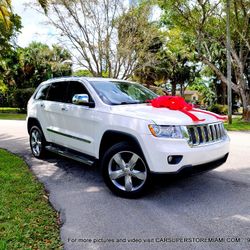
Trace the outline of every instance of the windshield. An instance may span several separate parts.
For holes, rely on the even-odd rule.
[[[104,80],[102,81],[90,81],[91,84],[97,93],[104,103],[111,105],[135,104],[140,103],[144,103],[148,100],[150,100],[156,98],[157,96],[155,93],[143,86],[142,85],[130,82],[116,81],[108,80]]]

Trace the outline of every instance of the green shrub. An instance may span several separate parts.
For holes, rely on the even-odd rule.
[[[28,88],[24,89],[16,89],[13,94],[14,100],[14,106],[19,108],[24,111],[26,110],[28,101],[34,92],[36,90],[33,88]]]
[[[226,115],[228,111],[228,106],[226,105],[216,104],[214,104],[207,109],[210,111],[218,114],[222,114]]]
[[[0,107],[12,107],[13,105],[13,94],[11,94],[11,91],[8,91],[8,93],[4,95],[0,92]]]
[[[74,72],[73,71],[73,76],[76,76],[83,77],[81,76],[86,77],[90,77],[94,75],[88,70],[85,70],[81,69],[79,70],[78,70]]]

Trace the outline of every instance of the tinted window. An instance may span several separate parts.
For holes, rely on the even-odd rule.
[[[85,87],[79,82],[70,82],[69,84],[68,95],[70,96],[68,96],[70,104],[72,101],[72,99],[75,94],[87,94],[87,91]]]
[[[92,100],[87,90],[83,84],[79,82],[71,82],[69,83],[68,94],[68,102],[71,103],[72,103],[72,99],[75,94],[88,94],[90,98],[90,101],[92,101]]]
[[[47,98],[47,100],[59,102],[67,102],[67,96],[68,82],[59,82],[57,83],[52,83],[50,86]]]
[[[157,96],[155,93],[143,86],[142,85],[130,82],[122,82],[116,81],[105,80],[101,81],[90,81],[90,82],[100,97],[105,103],[113,105],[129,104],[144,103],[148,100],[150,100],[156,98]]]
[[[45,100],[48,92],[49,86],[50,85],[43,85],[38,91],[35,97],[36,100]]]

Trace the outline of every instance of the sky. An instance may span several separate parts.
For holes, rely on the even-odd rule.
[[[33,41],[38,41],[50,45],[54,43],[58,43],[55,37],[55,32],[54,28],[50,25],[44,23],[48,20],[47,19],[44,15],[39,13],[35,10],[34,9],[34,3],[36,3],[36,0],[12,0],[12,5],[14,12],[20,16],[21,16],[22,25],[23,27],[20,34],[19,35],[17,40],[17,44],[22,47],[24,47],[28,45]]]
[[[40,13],[34,9],[34,4],[38,1],[34,0],[12,0],[12,6],[15,13],[22,17],[22,25],[23,27],[19,35],[17,40],[17,44],[22,47],[26,47],[33,41],[37,41],[51,45],[58,42],[55,36],[56,32],[55,28],[51,25],[45,24],[48,20],[44,14]],[[159,8],[154,10],[154,16],[158,18],[160,14]],[[129,4],[135,4],[136,0],[123,0]]]
[[[36,0],[12,0],[12,6],[15,13],[21,16],[22,25],[23,27],[17,39],[17,44],[21,47],[25,47],[29,45],[32,41],[36,41],[44,43],[50,45],[57,43],[56,35],[56,31],[53,26],[46,23],[48,20],[44,14],[40,13],[34,9],[37,2]],[[124,0],[131,4],[134,4],[135,0]]]
[[[34,4],[38,2],[35,0],[12,0],[12,6],[15,13],[22,17],[22,25],[23,27],[19,35],[17,40],[17,44],[22,47],[28,46],[32,41],[36,41],[44,43],[50,45],[58,43],[55,35],[57,30],[51,25],[45,23],[48,21],[44,14],[40,13],[34,9]],[[137,0],[124,0],[125,4],[131,5],[135,4]],[[154,10],[154,16],[158,18],[160,14],[159,8]]]

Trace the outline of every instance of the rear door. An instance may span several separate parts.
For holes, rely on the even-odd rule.
[[[46,105],[46,100],[50,84],[45,84],[40,87],[34,98],[36,102],[36,113],[37,111],[36,118],[37,116],[44,134],[47,141],[50,141],[50,138],[48,133],[47,132],[46,127],[48,126],[49,122],[47,113],[45,109]]]
[[[46,114],[48,122],[46,128],[48,134],[50,139],[51,137],[51,141],[57,144],[64,146],[68,145],[67,144],[65,140],[64,133],[65,135],[66,126],[64,117],[65,113],[65,103],[66,103],[68,99],[67,98],[68,83],[67,81],[64,81],[60,82],[55,82],[51,84],[47,95],[46,102],[44,108],[44,110]]]

